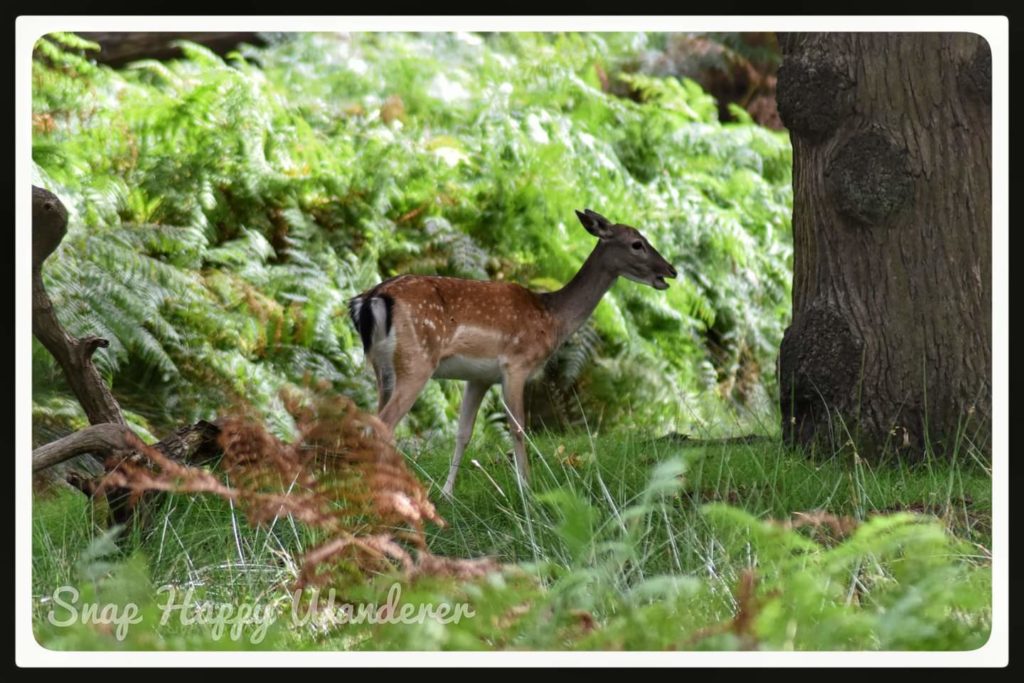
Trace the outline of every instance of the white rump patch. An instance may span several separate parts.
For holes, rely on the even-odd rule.
[[[377,371],[387,393],[393,391],[395,382],[394,361],[394,354],[396,346],[395,326],[393,324],[389,333],[385,333],[387,311],[385,302],[380,298],[372,298],[369,302],[370,309],[374,319],[370,348],[367,354],[366,359]]]
[[[386,302],[381,298],[375,297],[370,300],[370,306],[374,321],[372,336],[372,342],[374,346],[385,340],[386,336],[394,336],[392,335],[386,335],[387,309]]]

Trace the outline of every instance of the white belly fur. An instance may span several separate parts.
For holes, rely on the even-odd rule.
[[[497,358],[474,358],[465,356],[455,355],[442,360],[431,376],[436,379],[450,379],[494,383],[500,382],[501,375]]]

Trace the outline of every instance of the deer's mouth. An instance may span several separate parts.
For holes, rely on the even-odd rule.
[[[660,290],[666,290],[669,286],[664,277],[659,275],[653,278],[652,285],[655,289]]]

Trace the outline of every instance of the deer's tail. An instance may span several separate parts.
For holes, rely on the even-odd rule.
[[[374,294],[372,291],[352,298],[348,303],[350,319],[360,335],[365,353],[369,355],[371,351],[376,345],[385,340],[391,331],[394,300],[388,294]]]

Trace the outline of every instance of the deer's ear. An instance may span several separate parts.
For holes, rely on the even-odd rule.
[[[585,229],[593,235],[602,239],[608,238],[612,236],[610,220],[595,212],[585,208],[584,212],[576,211],[576,215]]]

